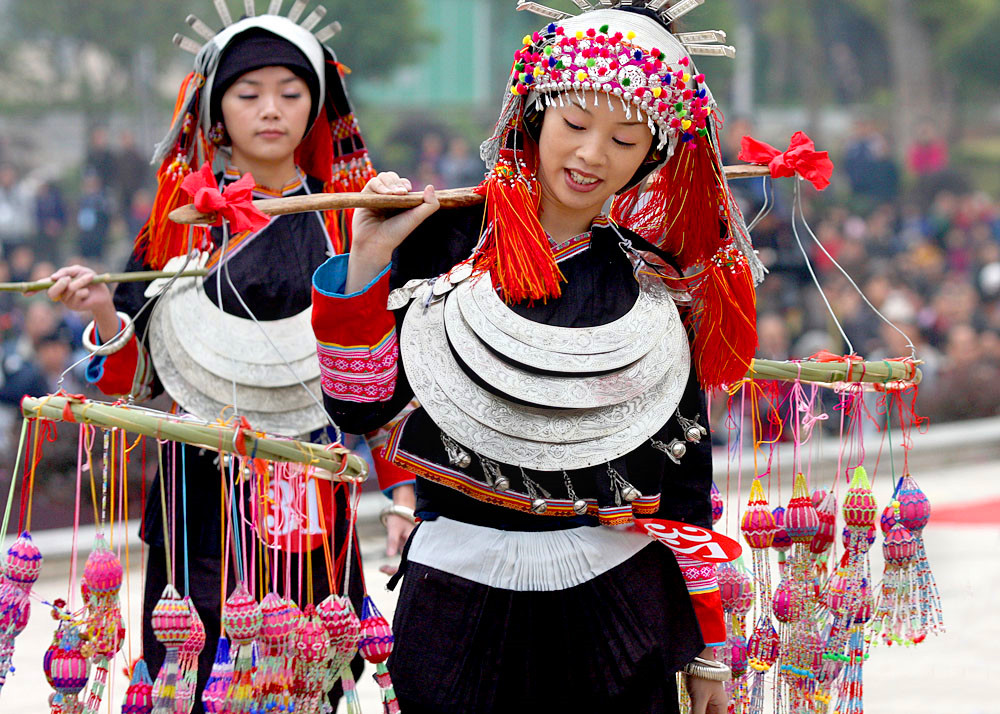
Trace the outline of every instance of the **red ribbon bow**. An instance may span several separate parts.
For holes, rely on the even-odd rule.
[[[217,215],[217,219],[213,225],[221,225],[223,219],[227,220],[234,232],[253,231],[259,230],[268,224],[270,218],[253,205],[252,193],[255,183],[251,174],[247,173],[220,192],[210,164],[206,162],[199,171],[189,174],[183,181],[181,186],[184,191],[193,197],[194,206],[202,213],[213,213]]]
[[[797,174],[812,183],[817,190],[824,190],[830,183],[830,178],[834,166],[826,151],[816,152],[814,142],[802,131],[797,131],[791,137],[789,149],[782,153],[772,146],[748,136],[742,137],[739,159],[754,164],[768,166],[771,176],[775,178],[790,177]]]

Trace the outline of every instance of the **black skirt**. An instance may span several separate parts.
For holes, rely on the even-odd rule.
[[[619,712],[661,714],[679,711],[674,673],[705,647],[681,573],[670,550],[653,542],[630,559],[586,583],[556,592],[523,592],[493,588],[412,561],[408,562],[394,619],[395,644],[389,667],[402,711],[412,714],[487,714],[493,712]]]

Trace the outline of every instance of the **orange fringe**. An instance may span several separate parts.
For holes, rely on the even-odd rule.
[[[510,305],[526,301],[530,304],[537,300],[545,301],[562,295],[560,283],[566,281],[554,258],[548,238],[539,220],[540,193],[533,175],[524,170],[517,172],[513,151],[503,149],[499,162],[490,175],[475,191],[486,196],[486,209],[485,220],[489,230],[476,258],[475,267],[477,272],[491,271],[494,287],[499,288],[505,301]]]

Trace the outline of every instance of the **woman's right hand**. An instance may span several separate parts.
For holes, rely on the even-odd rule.
[[[95,271],[85,266],[73,265],[58,269],[50,278],[54,283],[47,291],[48,297],[54,301],[60,302],[74,312],[90,312],[95,320],[99,334],[107,340],[117,333],[120,324],[113,302],[111,292],[106,283],[92,283],[96,275]]]
[[[393,252],[415,228],[440,207],[432,185],[424,188],[423,199],[424,203],[412,209],[391,215],[383,212],[366,209],[355,209],[352,225],[352,244],[349,261],[346,290],[348,294],[361,290],[389,264]],[[404,195],[412,190],[411,182],[393,172],[383,172],[368,181],[362,192],[383,195]]]

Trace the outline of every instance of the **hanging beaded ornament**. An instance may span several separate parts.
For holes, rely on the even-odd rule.
[[[122,714],[151,714],[153,707],[153,699],[152,692],[153,684],[144,660],[140,659],[135,664],[125,696],[121,711]]]
[[[53,687],[57,690],[51,700],[53,713],[58,712],[65,714],[80,714],[84,708],[78,700],[78,695],[86,685],[89,675],[89,662],[81,651],[82,643],[77,625],[69,624],[62,630],[59,644],[50,661],[50,669]]]
[[[26,627],[31,611],[29,596],[32,587],[37,580],[40,573],[42,558],[40,551],[34,543],[29,533],[25,530],[8,549],[5,565],[0,575],[0,690],[6,680],[7,673],[11,669],[14,649],[14,640]]]
[[[254,690],[252,678],[253,656],[253,645],[260,632],[263,622],[263,616],[259,605],[249,592],[244,583],[239,583],[226,602],[223,611],[222,622],[235,650],[233,674],[226,697],[226,714],[244,714],[252,711]]]
[[[119,558],[110,550],[103,534],[98,534],[94,546],[86,562],[83,575],[83,582],[86,586],[88,594],[85,600],[87,607],[86,629],[88,640],[86,650],[93,659],[94,673],[85,710],[86,714],[97,714],[103,698],[108,675],[108,663],[119,651],[124,641],[124,626],[122,622],[119,600],[119,592],[123,578],[123,570]]]
[[[326,628],[331,644],[331,658],[328,673],[328,686],[332,687],[338,678],[341,682],[345,700],[349,711],[360,707],[354,676],[350,665],[358,650],[358,645],[361,635],[361,623],[351,602],[346,596],[331,594],[317,608],[318,615]]]
[[[296,628],[294,639],[295,662],[294,707],[295,714],[319,714],[326,689],[327,673],[331,659],[330,642],[325,626],[319,618],[313,605],[306,606]]]
[[[914,636],[914,642],[920,642],[929,634],[942,634],[945,630],[940,595],[927,556],[923,538],[923,530],[930,518],[931,507],[928,499],[911,475],[904,474],[897,485],[895,499],[898,503],[899,520],[913,535],[917,543],[916,566],[916,585],[920,616],[919,626]]]
[[[202,693],[202,704],[206,714],[220,714],[225,711],[227,695],[233,678],[233,665],[230,655],[230,647],[228,638],[223,635],[218,640],[215,656],[209,678]]]
[[[398,711],[398,704],[385,661],[391,653],[394,640],[389,623],[379,611],[370,597],[366,595],[363,601],[361,621],[361,635],[358,645],[360,653],[365,660],[376,665],[376,680],[379,685],[384,708],[388,712]]]
[[[255,680],[256,699],[261,703],[264,711],[286,711],[291,702],[291,688],[293,681],[290,660],[287,655],[290,650],[290,642],[302,613],[295,603],[280,596],[272,591],[261,601],[262,623],[260,638],[263,647],[263,656],[258,668]]]
[[[767,550],[772,546],[777,528],[774,515],[769,509],[766,497],[759,478],[752,482],[747,509],[742,517],[741,531],[752,552],[754,581],[760,605],[753,631],[748,644],[748,665],[753,671],[749,700],[753,711],[758,711],[763,704],[765,674],[776,661],[778,654],[778,635],[772,621],[772,595]]]
[[[178,674],[179,650],[191,634],[192,618],[188,604],[182,599],[173,585],[168,584],[152,612],[152,627],[155,638],[166,648],[165,658],[155,681],[153,690],[154,704],[154,714],[174,714]]]
[[[191,615],[191,627],[190,634],[179,650],[177,694],[176,692],[176,709],[179,714],[188,714],[192,709],[196,699],[199,657],[206,643],[206,631],[203,623],[190,596],[185,596],[184,599]]]

